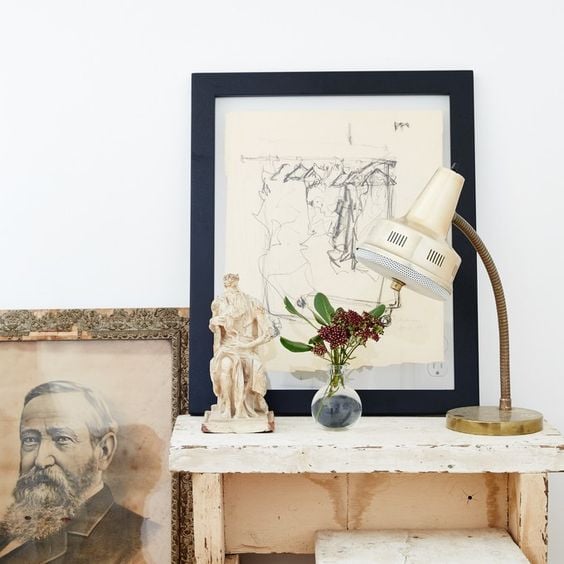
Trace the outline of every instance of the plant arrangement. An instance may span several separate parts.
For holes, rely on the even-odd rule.
[[[285,307],[288,312],[304,320],[313,327],[315,333],[307,343],[292,341],[280,336],[280,342],[287,350],[297,353],[310,352],[328,361],[333,367],[327,391],[327,397],[333,395],[343,384],[343,367],[354,358],[353,354],[358,347],[365,346],[369,340],[377,342],[383,334],[385,325],[381,320],[385,310],[385,305],[380,305],[369,312],[359,313],[353,310],[335,309],[325,295],[321,293],[317,293],[314,298],[314,310],[310,310],[313,320],[305,316],[285,296],[284,303]]]

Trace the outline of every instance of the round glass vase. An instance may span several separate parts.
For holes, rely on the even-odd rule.
[[[347,365],[330,365],[328,369],[328,381],[317,391],[312,400],[311,409],[313,419],[324,428],[332,430],[341,430],[348,429],[358,421],[362,413],[362,404],[358,393],[347,383],[351,368]]]

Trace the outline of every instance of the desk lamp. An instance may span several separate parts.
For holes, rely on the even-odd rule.
[[[378,220],[371,229],[368,239],[358,245],[355,255],[360,262],[372,270],[392,279],[392,287],[398,292],[404,285],[421,294],[439,300],[446,300],[452,292],[452,283],[462,260],[447,241],[447,235],[452,222],[464,235],[480,257],[487,271],[494,293],[498,317],[500,356],[500,380],[501,394],[499,406],[481,406],[463,407],[449,410],[446,415],[446,424],[449,429],[465,433],[485,435],[520,435],[532,433],[542,430],[543,418],[539,412],[521,408],[513,408],[511,404],[510,387],[508,321],[504,294],[499,275],[490,254],[472,226],[454,211],[465,179],[448,168],[438,168],[407,214],[403,218]]]

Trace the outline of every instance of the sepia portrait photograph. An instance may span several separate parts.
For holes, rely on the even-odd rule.
[[[0,406],[0,563],[158,563],[178,560],[178,523],[173,524],[172,499],[178,484],[168,471],[167,456],[173,417],[178,414],[179,371],[179,340],[163,325],[186,320],[176,314],[160,320],[160,330],[152,314],[140,317],[141,310],[129,310],[107,324],[109,317],[96,314],[85,321],[91,328],[82,331],[75,318],[71,331],[33,331],[17,340],[5,340],[7,334],[16,335],[14,328],[0,336],[0,376],[4,388]],[[102,331],[96,338],[93,323]]]

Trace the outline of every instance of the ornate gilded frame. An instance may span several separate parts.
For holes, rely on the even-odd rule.
[[[177,415],[187,413],[189,310],[172,308],[136,309],[108,309],[86,310],[79,309],[59,310],[22,310],[0,311],[0,342],[13,341],[75,340],[166,340],[170,342],[172,354],[171,417],[173,425]],[[171,545],[171,563],[193,562],[193,544],[191,498],[191,481],[189,473],[172,474],[171,525],[172,534]]]

